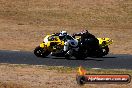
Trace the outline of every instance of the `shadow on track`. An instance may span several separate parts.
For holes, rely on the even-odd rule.
[[[104,56],[106,57],[97,58],[88,57],[84,59],[79,58],[81,59],[77,59],[73,58],[73,57],[68,59],[63,57],[52,57],[52,59],[61,59],[74,60],[81,60],[85,61],[88,60],[99,61],[103,61],[104,59],[105,58],[117,58],[113,56]]]
[[[118,69],[122,68],[123,69],[132,69],[132,55],[119,54],[115,55],[114,54],[110,54],[105,57],[101,58],[87,58],[84,60],[80,60],[72,59],[68,60],[64,58],[60,58],[52,57],[54,58],[49,57],[45,58],[39,58],[35,56],[32,52],[18,51],[4,51],[0,50],[0,63],[17,64],[23,64],[36,65],[40,65],[57,66],[64,66],[73,67],[77,67],[81,65],[84,67],[95,68],[103,68]]]
[[[91,58],[80,59],[82,58],[78,59],[72,58],[69,59],[61,57],[63,58],[58,57],[60,58],[54,57],[51,59],[61,60],[65,59],[71,61],[69,60],[73,61],[72,60],[78,61],[76,60],[85,61],[89,60],[98,61],[104,61],[102,60],[98,60],[95,58],[91,59]],[[98,57],[98,59],[99,59],[99,58]]]

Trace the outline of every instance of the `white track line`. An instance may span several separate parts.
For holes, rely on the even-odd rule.
[[[91,68],[94,69],[102,69],[100,68]]]
[[[21,51],[19,50],[10,50],[13,51]]]

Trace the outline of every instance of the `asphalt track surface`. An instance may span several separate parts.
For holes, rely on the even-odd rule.
[[[56,57],[53,57],[49,56],[45,58],[39,58],[34,55],[33,52],[18,51],[14,51],[0,50],[0,63],[17,64],[22,64],[35,65],[39,65],[56,66],[61,66],[76,67],[80,66],[80,65],[84,67],[93,68],[111,69],[132,69],[132,55],[122,54],[110,54],[102,58],[91,58],[89,57],[84,60],[80,60],[72,59],[68,60],[64,58],[58,57],[60,58]]]

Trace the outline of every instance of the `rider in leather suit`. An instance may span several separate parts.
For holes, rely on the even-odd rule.
[[[81,40],[80,40],[82,43],[86,41],[88,41],[88,46],[90,46],[90,48],[94,49],[98,49],[99,47],[99,42],[97,38],[92,34],[87,31],[89,30],[84,30],[78,33],[73,34],[73,37],[77,36],[81,36]]]
[[[61,31],[59,37],[60,37],[64,40],[65,44],[64,42],[64,49],[63,47],[64,52],[67,52],[70,48],[74,48],[75,50],[79,49],[77,48],[78,44],[78,40],[74,39],[73,37],[66,33],[68,32],[64,31]]]
[[[59,36],[59,38],[65,42],[64,45],[63,49],[63,53],[68,55],[72,53],[69,52],[70,49],[73,49],[77,51],[78,49],[77,45],[78,47],[78,40],[75,39],[70,35],[66,33],[68,32],[64,31],[60,31],[60,33],[56,33],[53,35]]]

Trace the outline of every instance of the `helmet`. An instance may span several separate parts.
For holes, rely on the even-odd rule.
[[[67,34],[67,32],[65,31],[60,31],[59,37],[61,40],[64,39]]]
[[[60,35],[58,36],[66,36],[67,34],[67,32],[65,31],[60,31]]]
[[[89,33],[88,30],[81,30],[81,33]]]

